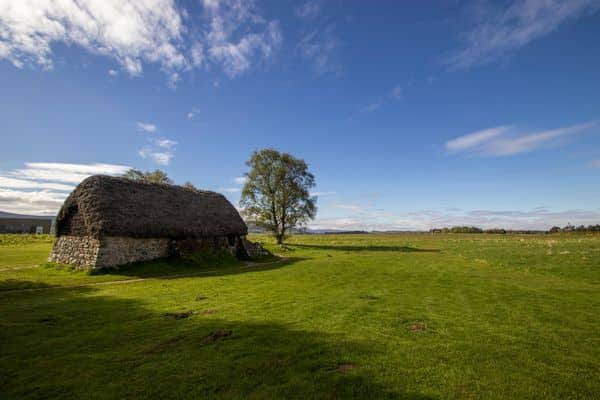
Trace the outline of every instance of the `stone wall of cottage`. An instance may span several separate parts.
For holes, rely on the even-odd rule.
[[[245,239],[240,237],[217,237],[176,240],[165,238],[104,237],[100,239],[87,236],[65,236],[58,237],[48,261],[53,262],[72,265],[77,267],[97,269],[113,267],[126,264],[163,258],[174,255],[207,250],[225,250],[238,257],[244,257],[248,255],[245,248]]]
[[[171,240],[167,238],[140,238],[118,237],[103,237],[100,242],[100,246],[96,263],[94,267],[98,268],[114,267],[135,262],[148,261],[168,257],[171,252]]]
[[[56,263],[67,264],[78,267],[95,267],[100,247],[100,240],[87,236],[59,236],[56,240],[48,261]]]

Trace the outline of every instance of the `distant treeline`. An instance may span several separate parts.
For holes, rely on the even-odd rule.
[[[366,234],[370,233],[367,231],[363,231],[358,230],[354,231],[330,231],[322,232],[327,235],[344,234]]]
[[[584,225],[577,226],[571,225],[570,224],[562,228],[557,226],[552,227],[548,232],[550,233],[567,232],[600,232],[600,224],[584,226]]]
[[[500,228],[487,229],[483,229],[473,226],[458,226],[447,228],[441,228],[431,229],[429,233],[472,233],[505,234],[509,233],[516,234],[531,234],[548,233],[571,232],[600,232],[600,225],[590,225],[586,226],[582,225],[578,226],[574,226],[569,224],[563,228],[556,226],[547,231],[535,230],[508,230]]]
[[[498,228],[485,230],[474,226],[456,226],[448,228],[431,229],[429,233],[486,233],[501,234],[505,234],[509,232],[507,230]],[[515,231],[510,231],[511,232]]]

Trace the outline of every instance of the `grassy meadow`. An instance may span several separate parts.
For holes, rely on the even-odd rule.
[[[290,238],[287,247],[279,249],[269,237],[252,236],[283,257],[280,261],[246,263],[225,257],[156,261],[98,274],[44,265],[52,244],[51,237],[0,236],[0,395],[2,399],[226,398],[249,399],[325,398],[504,399],[591,399],[600,397],[600,236],[580,234],[536,235],[380,234],[374,235],[300,235]]]

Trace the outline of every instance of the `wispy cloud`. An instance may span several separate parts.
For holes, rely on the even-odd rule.
[[[341,66],[334,60],[334,51],[338,45],[338,40],[335,35],[335,26],[331,24],[324,27],[316,27],[303,35],[297,46],[300,56],[308,60],[312,61],[315,70],[318,75],[332,74],[336,75],[341,72]]]
[[[165,166],[169,165],[175,154],[175,149],[177,142],[164,138],[149,138],[149,145],[145,146],[138,151],[139,156],[143,158],[148,158],[158,165]]]
[[[452,153],[466,153],[481,156],[509,156],[533,151],[546,146],[557,144],[559,139],[587,130],[596,125],[592,122],[582,124],[549,130],[516,134],[515,129],[509,126],[500,126],[479,131],[455,138],[446,142],[445,146],[448,151]]]
[[[485,8],[479,12],[481,19],[473,29],[463,35],[464,47],[450,56],[447,60],[448,64],[457,68],[465,68],[495,61],[523,47],[529,43],[554,31],[566,22],[575,20],[582,16],[596,12],[600,5],[597,0],[531,0],[521,1],[517,0],[500,10]]]
[[[111,76],[115,76],[118,75],[118,71],[114,69],[109,69],[107,72],[107,74]]]
[[[311,0],[299,6],[295,10],[295,14],[300,18],[311,19],[316,17],[319,15],[321,8],[320,2],[315,0]]]
[[[245,176],[238,176],[240,177],[235,177],[233,180],[236,184],[243,185],[246,183],[247,179],[247,177]]]
[[[0,176],[0,188],[23,189],[37,189],[63,191],[71,191],[74,187],[73,185],[69,185],[60,183],[34,181],[22,179],[17,179],[4,176]]]
[[[378,98],[365,106],[361,107],[356,114],[351,117],[351,119],[361,114],[367,113],[371,113],[378,110],[385,104],[392,101],[397,100],[402,98],[404,93],[403,88],[399,85],[395,85],[386,93],[382,95]]]
[[[226,74],[232,78],[237,76],[249,69],[254,59],[267,59],[279,48],[282,41],[282,36],[278,20],[267,21],[258,11],[254,0],[204,0],[202,1],[209,23],[209,27],[202,40],[194,43],[195,48],[198,53],[206,54],[207,58],[214,63],[221,66]]]
[[[88,176],[96,174],[115,175],[121,175],[131,167],[122,165],[97,163],[87,164],[58,163],[46,162],[26,162],[24,168],[14,169],[4,173],[0,173],[0,209],[11,212],[30,214],[55,214],[68,194],[75,186]]]
[[[456,152],[474,149],[491,140],[509,131],[511,126],[500,126],[471,133],[451,140],[446,143],[446,149],[452,152]]]
[[[156,132],[157,130],[158,129],[156,125],[150,123],[138,122],[136,123],[137,129],[138,131],[152,133]]]
[[[371,103],[361,109],[361,112],[373,112],[380,108],[381,107],[381,103],[379,102],[373,102],[375,103]]]
[[[189,119],[193,119],[197,116],[200,111],[200,109],[196,107],[195,106],[192,110],[187,113],[187,118]]]
[[[596,160],[592,161],[591,165],[596,168],[600,168],[600,160]]]
[[[14,178],[37,181],[50,181],[72,183],[77,184],[90,175],[98,174],[117,175],[122,174],[130,168],[122,165],[104,164],[99,163],[87,164],[53,163],[41,162],[25,162],[25,169],[16,169],[9,172],[8,175]]]

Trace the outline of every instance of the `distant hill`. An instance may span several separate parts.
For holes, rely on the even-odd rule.
[[[29,215],[17,214],[1,211],[0,212],[0,219],[7,219],[11,218],[12,219],[16,218],[29,219],[52,220],[56,218],[53,216],[49,216]]]

